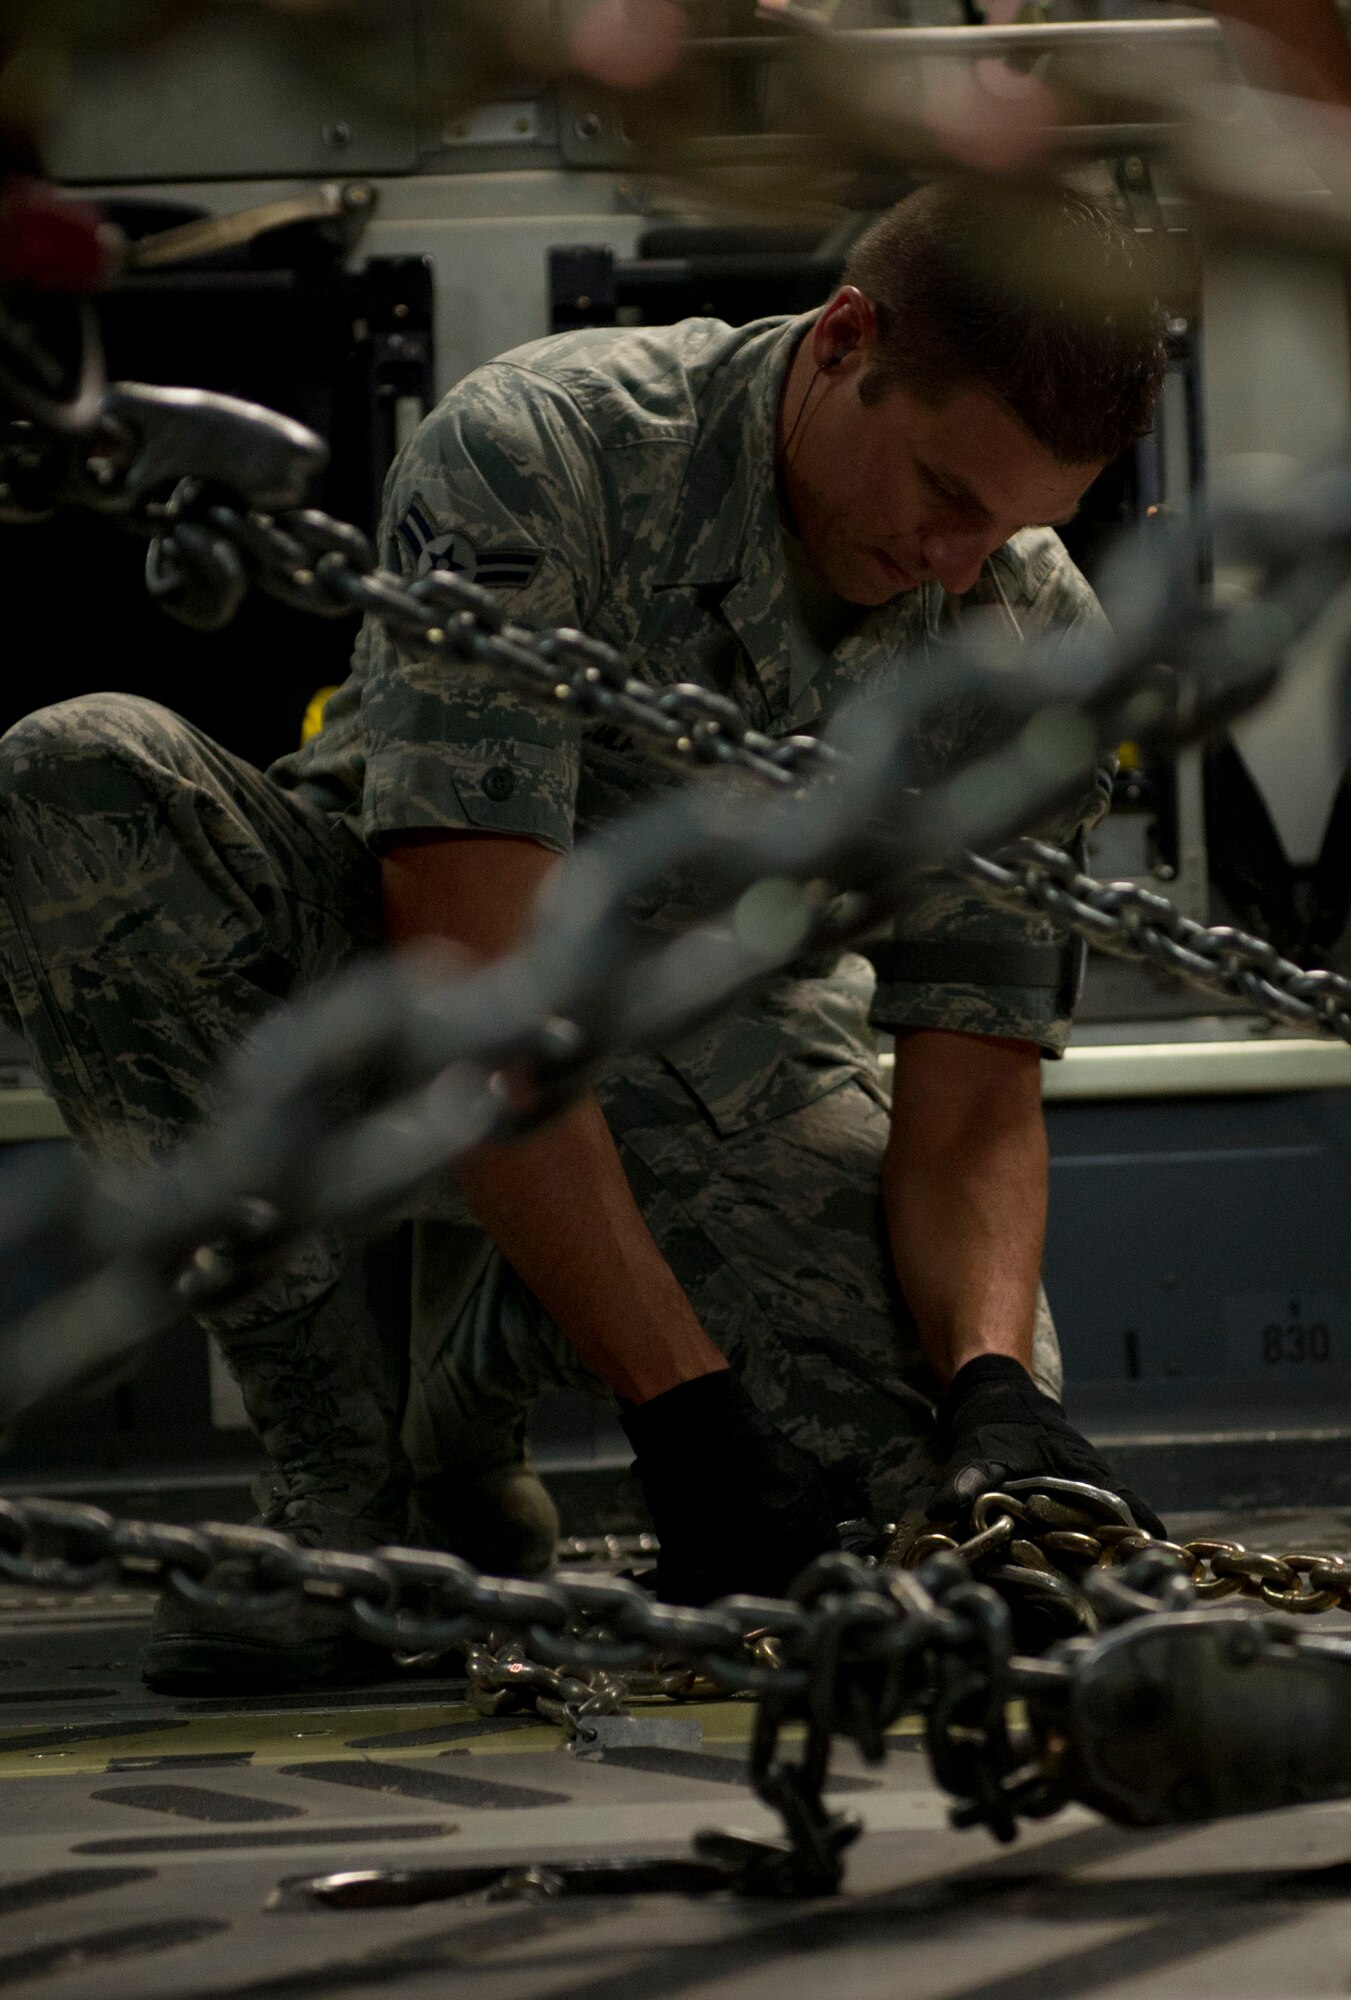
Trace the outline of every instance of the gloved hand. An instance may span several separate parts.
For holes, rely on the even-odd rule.
[[[661,1544],[656,1575],[658,1593],[664,1601],[699,1605],[730,1594],[782,1595],[795,1576],[817,1555],[840,1546],[834,1515],[817,1462],[792,1442],[760,1411],[734,1372],[726,1369],[694,1379],[639,1405],[621,1402],[619,1417],[636,1455],[635,1467]]]
[[[958,1372],[937,1410],[937,1446],[945,1461],[943,1481],[927,1507],[930,1518],[951,1519],[962,1513],[981,1493],[999,1489],[1007,1480],[1043,1475],[1080,1480],[1114,1491],[1125,1501],[1140,1528],[1152,1536],[1166,1537],[1164,1524],[1148,1505],[1118,1483],[1107,1461],[1068,1423],[1060,1404],[1039,1389],[1025,1368],[1010,1356],[982,1355],[965,1364]]]

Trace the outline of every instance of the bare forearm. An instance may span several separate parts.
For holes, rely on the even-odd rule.
[[[1047,1208],[1048,1152],[1035,1050],[931,1033],[898,1044],[892,1134],[883,1163],[883,1190],[889,1237],[897,1276],[916,1320],[924,1349],[940,1381],[946,1384],[965,1363],[981,1354],[1008,1354],[1029,1368]]]
[[[484,1149],[457,1176],[476,1214],[516,1272],[545,1307],[589,1367],[624,1400],[641,1403],[678,1384],[726,1367],[725,1359],[703,1331],[685,1295],[655,1243],[629,1188],[611,1133],[595,1097],[591,1097],[533,1137],[511,1146]]]
[[[638,1209],[600,1105],[591,1095],[564,1116],[518,1144],[483,1149],[457,1175],[476,1214],[513,1268],[544,1306],[587,1364],[621,1397],[637,1403],[728,1365],[702,1328]],[[391,944],[444,938],[483,961],[501,957],[518,941],[556,858],[529,840],[507,837],[410,835],[381,860],[385,923]]]

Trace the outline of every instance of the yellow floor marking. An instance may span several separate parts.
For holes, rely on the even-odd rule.
[[[52,1724],[34,1728],[35,1748],[14,1747],[0,1754],[0,1779],[56,1775],[103,1775],[113,1762],[244,1754],[254,1765],[273,1766],[350,1757],[382,1760],[435,1755],[442,1749],[489,1755],[552,1752],[565,1748],[564,1731],[547,1723],[459,1738],[441,1745],[414,1740],[428,1730],[484,1720],[465,1704],[363,1709],[320,1709],[269,1715],[216,1713],[186,1718],[186,1725],[80,1740],[78,1724],[61,1743],[47,1742]],[[743,1701],[678,1704],[660,1698],[632,1704],[635,1713],[662,1714],[679,1710],[700,1720],[705,1745],[743,1746],[749,1739],[754,1717],[754,1705]],[[403,1734],[413,1738],[406,1747],[396,1742],[365,1751],[350,1748],[355,1740]],[[908,1717],[888,1732],[895,1737],[918,1734],[920,1719]],[[785,1730],[788,1741],[801,1739],[800,1724]]]

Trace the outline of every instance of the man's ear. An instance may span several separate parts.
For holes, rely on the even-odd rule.
[[[812,332],[812,357],[819,370],[837,371],[849,364],[855,367],[864,365],[871,359],[877,345],[878,327],[876,308],[867,295],[854,285],[842,285],[819,315]]]

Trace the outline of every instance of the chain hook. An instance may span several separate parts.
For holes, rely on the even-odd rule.
[[[256,404],[210,391],[122,382],[110,386],[100,401],[100,415],[130,436],[131,450],[118,485],[116,506],[138,508],[178,488],[183,479],[194,478],[204,493],[226,493],[249,508],[268,513],[302,508],[312,483],[328,464],[328,447],[316,433],[291,418]]]
[[[217,631],[229,624],[248,594],[249,582],[245,567],[235,547],[221,535],[185,516],[200,493],[200,482],[186,478],[176,485],[168,507],[167,525],[152,538],[146,554],[145,577],[147,592],[166,613],[190,628],[204,632]]]

